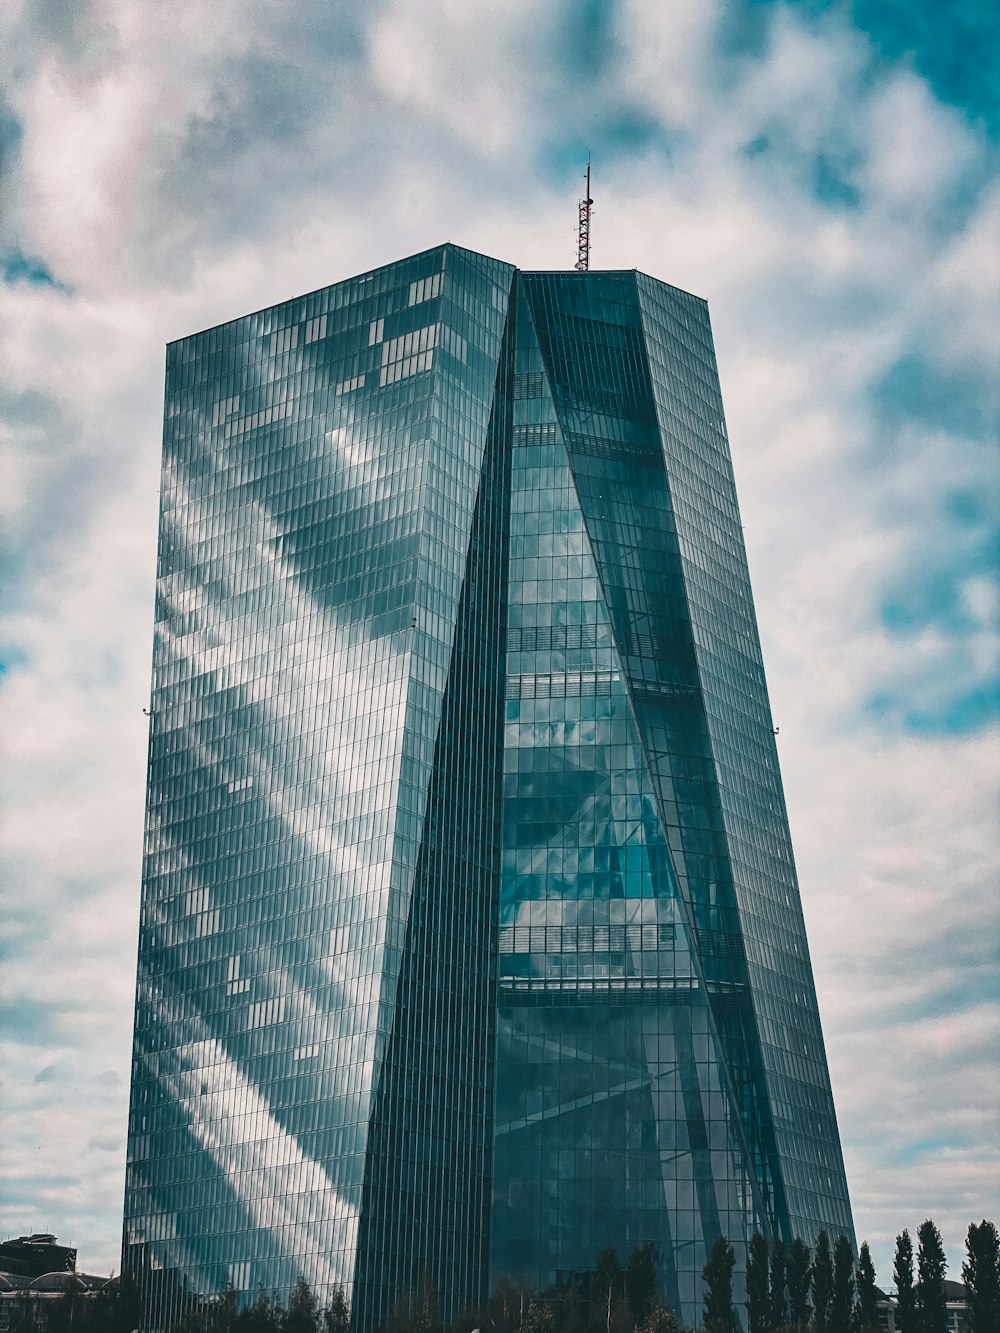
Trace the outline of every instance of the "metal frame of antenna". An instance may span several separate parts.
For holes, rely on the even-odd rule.
[[[590,262],[590,232],[593,203],[590,184],[591,166],[589,154],[586,171],[586,193],[585,198],[579,201],[578,224],[578,254],[575,270],[582,272],[589,272]]]

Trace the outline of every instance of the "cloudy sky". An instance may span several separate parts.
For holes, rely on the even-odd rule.
[[[992,0],[856,0],[855,4],[753,0],[270,0],[0,0],[0,379],[6,559],[3,625],[3,1107],[0,1235],[43,1228],[80,1247],[83,1266],[105,1271],[118,1263],[142,822],[164,342],[449,239],[525,267],[571,267],[581,170],[590,148],[595,172],[594,267],[636,267],[708,298],[711,305],[789,807],[857,1225],[887,1279],[894,1233],[932,1214],[943,1230],[955,1277],[968,1221],[1000,1214],[999,895],[996,875],[997,457],[1000,345],[1000,14]]]

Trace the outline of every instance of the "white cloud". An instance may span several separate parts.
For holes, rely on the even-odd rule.
[[[88,1268],[116,1265],[140,849],[163,342],[451,237],[527,267],[571,266],[577,187],[549,165],[589,141],[596,146],[595,264],[639,268],[710,298],[803,893],[860,1233],[873,1241],[884,1273],[894,1231],[934,1214],[954,1256],[969,1218],[1000,1214],[995,1085],[985,1064],[997,1013],[985,999],[998,911],[992,887],[994,738],[903,727],[908,710],[938,716],[957,695],[983,686],[995,662],[994,583],[971,559],[980,528],[946,507],[948,492],[982,498],[990,482],[986,452],[957,425],[908,419],[920,404],[874,405],[873,389],[900,358],[913,354],[962,384],[977,383],[988,415],[1000,338],[995,184],[981,138],[904,69],[874,81],[870,46],[833,14],[817,24],[782,6],[759,16],[760,42],[721,51],[726,9],[708,4],[623,4],[606,39],[605,64],[585,89],[560,64],[560,28],[551,11],[523,3],[490,13],[455,4],[373,6],[367,30],[317,4],[261,11],[240,2],[148,8],[107,0],[58,30],[22,9],[6,72],[24,135],[3,240],[43,259],[72,293],[31,285],[6,286],[4,438],[14,483],[6,495],[18,577],[2,640],[16,647],[4,705],[9,784],[5,845],[12,891],[5,993],[27,1026],[12,1028],[5,1060],[9,1226],[50,1228],[79,1243]],[[969,618],[965,631],[929,614],[909,628],[888,627],[883,606],[934,567]],[[610,147],[623,108],[656,128],[640,149]],[[842,182],[843,200],[824,197],[815,177],[820,154]]]

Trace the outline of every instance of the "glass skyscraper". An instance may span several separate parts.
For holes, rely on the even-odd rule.
[[[655,1244],[665,1300],[690,1322],[700,1315],[700,1268],[716,1235],[728,1234],[740,1256],[753,1229],[777,1237],[854,1234],[796,879],[705,303],[637,272],[528,273],[449,244],[172,344],[168,351],[146,834],[123,1261],[145,1290],[151,1328],[166,1328],[189,1298],[225,1288],[287,1290],[301,1272],[322,1295],[343,1282],[361,1333],[374,1329],[397,1299],[431,1281],[447,1316],[482,1299],[492,1275],[544,1286],[584,1281],[599,1249]]]

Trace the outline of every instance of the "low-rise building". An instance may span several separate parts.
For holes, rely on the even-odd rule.
[[[948,1333],[963,1333],[968,1307],[965,1285],[961,1282],[945,1279],[944,1283],[947,1300]],[[880,1322],[886,1333],[899,1333],[896,1321],[897,1301],[894,1293],[889,1293],[879,1304]]]

